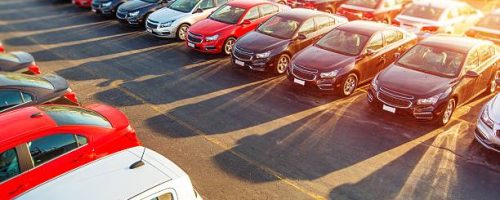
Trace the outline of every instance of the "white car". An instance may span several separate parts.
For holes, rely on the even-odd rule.
[[[202,200],[201,196],[195,191],[187,174],[172,162],[161,155],[151,150],[144,147],[134,147],[105,157],[64,174],[40,185],[20,195],[15,199],[24,200],[69,200],[101,200],[117,199],[146,200],[158,199],[193,200]]]
[[[475,24],[478,20],[484,16],[482,12],[472,7],[468,4],[464,2],[451,0],[436,0],[434,1],[416,1],[403,10],[395,19],[394,23],[399,25],[400,27],[416,34],[422,39],[436,33],[461,34]]]
[[[475,133],[475,137],[477,141],[485,147],[494,151],[500,153],[500,94],[499,94],[488,102],[482,109],[477,122]],[[497,85],[500,85],[500,79],[496,79]]]
[[[163,38],[176,38],[181,40],[185,40],[187,35],[187,31],[190,26],[195,23],[206,18],[221,5],[224,4],[230,0],[177,0],[167,7],[156,11],[149,15],[146,24],[146,30],[155,36]]]

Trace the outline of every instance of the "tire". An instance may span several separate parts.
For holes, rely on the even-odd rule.
[[[488,89],[486,91],[487,94],[494,94],[496,92],[498,85],[496,83],[496,79],[499,79],[500,77],[500,72],[495,72],[497,73],[493,76],[491,81],[490,82],[488,86]]]
[[[291,59],[289,55],[285,53],[279,55],[275,61],[274,60],[273,70],[272,70],[274,74],[279,75],[281,75],[285,73],[289,64]]]
[[[146,22],[148,18],[151,13],[146,13],[148,14],[145,14],[142,21],[140,25],[142,25],[142,27],[146,30],[147,29],[146,26]]]
[[[448,124],[451,120],[451,118],[455,110],[456,106],[456,101],[454,98],[450,98],[452,99],[448,100],[444,108],[443,112],[439,117],[437,123],[440,126],[444,126]]]
[[[236,41],[237,40],[233,37],[230,37],[225,41],[222,52],[225,55],[231,55],[232,53],[232,49]]]
[[[182,24],[178,27],[177,31],[176,36],[178,40],[185,41],[187,37],[187,30],[189,29],[190,25],[188,24]]]
[[[359,80],[358,76],[354,73],[350,73],[343,81],[341,85],[343,85],[342,86],[339,92],[340,94],[340,96],[345,97],[352,95],[352,94],[356,89],[358,85],[359,81]]]

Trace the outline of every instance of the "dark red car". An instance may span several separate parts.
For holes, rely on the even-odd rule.
[[[340,6],[341,7],[337,10],[337,14],[343,15],[347,17],[350,21],[355,20],[365,20],[381,22],[391,24],[393,19],[398,15],[407,4],[411,3],[411,0],[349,0]]]
[[[339,26],[334,29],[323,37],[317,42],[295,55],[287,72],[289,80],[297,85],[317,88],[321,90],[337,92],[340,96],[350,96],[358,86],[358,85],[369,81],[379,72],[391,64],[401,54],[412,47],[416,42],[416,36],[401,29],[387,24],[367,21],[353,21]]]
[[[434,120],[440,125],[444,125],[449,122],[454,111],[457,107],[465,104],[484,92],[494,93],[497,87],[495,79],[500,78],[500,73],[498,63],[500,56],[496,51],[495,45],[489,41],[456,36],[432,36],[421,41],[390,66],[379,74],[372,82],[368,95],[368,100],[375,108],[395,114],[410,116],[419,120]]]
[[[336,12],[340,5],[344,3],[347,0],[288,0],[286,4],[294,8],[303,8],[317,10],[329,13],[336,13]]]
[[[188,37],[186,43],[187,46],[197,51],[214,54],[221,53],[228,55],[232,54],[232,49],[237,39],[247,33],[255,29],[259,25],[275,14],[283,10],[286,6],[268,1],[258,0],[253,1],[241,0],[229,2],[223,5],[211,14],[207,19],[197,22],[188,29]]]
[[[90,8],[92,3],[92,0],[72,0],[72,2],[73,4],[83,8]]]
[[[95,104],[85,108],[59,105],[50,105],[35,107],[29,107],[0,114],[0,199],[12,199],[18,195],[44,182],[85,164],[105,156],[140,144],[133,129],[129,125],[128,120],[124,114],[117,109],[104,105]]]

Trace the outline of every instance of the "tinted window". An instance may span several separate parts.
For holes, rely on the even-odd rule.
[[[169,7],[170,9],[186,13],[189,12],[191,12],[196,5],[197,5],[200,0],[176,0],[176,1],[172,3]]]
[[[203,9],[207,9],[214,8],[215,6],[214,1],[212,0],[203,0],[200,4],[199,8]]]
[[[304,34],[306,35],[314,32],[315,31],[315,27],[314,20],[312,19],[310,19],[308,20],[302,24],[301,28],[300,26],[299,32],[300,34]]]
[[[34,166],[38,166],[46,162],[64,154],[78,147],[74,134],[59,134],[57,135],[53,135],[41,138],[28,143],[29,150],[34,162]]]
[[[316,17],[316,21],[318,28],[318,30],[325,28],[330,27],[330,23],[332,19],[328,17]]]
[[[41,106],[40,108],[52,118],[59,126],[70,125],[87,125],[103,127],[110,128],[112,127],[109,121],[105,118],[99,114],[93,111],[81,108],[76,107],[58,106]]]
[[[171,193],[167,193],[165,194],[164,194],[158,197],[151,199],[152,200],[172,200],[174,199],[172,194]]]
[[[219,5],[224,4],[228,2],[228,0],[216,0],[218,6]]]
[[[278,16],[273,16],[257,29],[258,32],[275,37],[280,38],[289,39],[287,38],[292,38],[296,32],[299,26],[299,22],[289,19]]]
[[[371,39],[369,43],[368,42],[367,50],[371,50],[375,51],[381,49],[383,47],[383,43],[382,34],[380,33],[376,33]]]
[[[265,4],[267,5],[263,5],[262,4],[261,9],[262,16],[265,16],[270,15],[275,13],[275,9],[273,5],[269,4]]]
[[[40,77],[35,76],[25,75],[18,73],[3,73],[1,74],[0,75],[0,82],[5,85],[16,85],[30,87],[36,87],[48,89],[53,90],[54,88],[51,83]]]
[[[339,29],[335,29],[330,32],[318,41],[315,45],[320,48],[337,53],[341,54],[350,55],[358,55],[365,46],[366,43],[369,38],[367,36],[360,34],[350,32]]]
[[[383,33],[385,40],[388,46],[389,45],[393,43],[397,42],[403,39],[403,33],[399,31],[392,30],[390,31],[384,31]]]
[[[494,51],[491,51],[491,48],[488,46],[483,46],[478,49],[479,58],[481,63],[488,61],[494,54]]]
[[[430,6],[413,4],[410,6],[401,13],[401,15],[409,16],[417,18],[420,18],[432,20],[438,20],[441,16],[444,11],[443,9],[439,8],[435,8]]]
[[[259,18],[260,17],[259,8],[257,7],[253,7],[255,8],[250,9],[245,16],[244,20],[254,20]]]
[[[357,6],[362,7],[375,9],[378,4],[378,0],[349,0],[344,4],[349,5]]]
[[[0,154],[0,182],[2,182],[15,176],[21,173],[18,160],[17,153],[15,149],[10,149],[6,151],[1,153]]]
[[[469,53],[469,55],[467,59],[467,61],[465,65],[465,70],[467,71],[472,69],[476,69],[478,67],[479,61],[479,57],[477,53],[477,51],[472,51],[474,52]]]
[[[86,137],[80,135],[76,135],[76,139],[77,139],[78,146],[82,146],[88,143],[88,141]]]
[[[30,102],[34,99],[33,98],[30,94],[22,92],[23,101],[26,103],[26,102]]]
[[[20,104],[23,103],[21,96],[19,91],[11,90],[4,91],[6,90],[2,91],[0,91],[0,110],[3,110]]]
[[[236,24],[241,17],[245,11],[245,9],[231,6],[226,4],[221,7],[211,14],[209,18],[213,20],[225,23],[234,24]]]
[[[433,74],[438,76],[451,77],[456,77],[459,73],[461,69],[462,64],[465,58],[465,55],[461,53],[445,50],[438,48],[429,46],[421,45],[417,45],[410,50],[402,57],[396,62],[400,66],[419,71],[426,73]]]

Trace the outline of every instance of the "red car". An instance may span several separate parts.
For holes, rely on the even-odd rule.
[[[1,41],[0,42],[0,53],[3,52],[5,52],[5,50]]]
[[[73,4],[78,6],[81,7],[86,8],[90,8],[92,3],[92,0],[72,0],[72,2]]]
[[[188,29],[188,37],[186,43],[187,46],[195,50],[207,53],[216,54],[221,52],[227,55],[231,54],[233,45],[238,38],[255,29],[259,25],[275,14],[283,10],[286,6],[268,1],[258,0],[253,1],[241,0],[228,2],[227,4],[223,5],[211,14],[207,19],[197,22]]]
[[[18,195],[46,181],[99,158],[122,150],[140,145],[134,130],[130,126],[128,120],[124,114],[117,109],[104,105],[95,104],[85,108],[59,105],[47,105],[36,107],[29,107],[0,114],[0,199],[12,199]]]
[[[411,0],[348,0],[337,10],[337,14],[343,15],[347,17],[350,21],[355,20],[365,20],[382,22],[386,23],[391,24],[393,19],[399,14],[406,5],[412,2]]]

